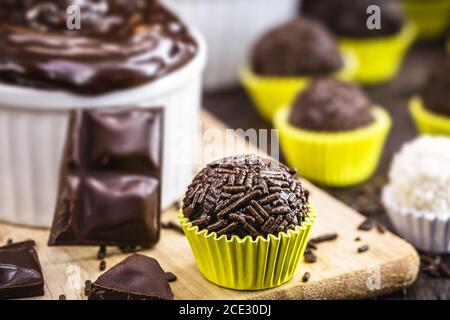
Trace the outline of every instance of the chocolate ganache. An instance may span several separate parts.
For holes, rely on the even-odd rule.
[[[82,94],[99,94],[111,91],[133,87],[159,78],[179,68],[191,60],[197,52],[197,44],[183,23],[156,0],[58,0],[54,1],[34,0],[0,0],[0,82],[42,88],[62,89]],[[69,30],[68,21],[71,17],[67,8],[72,5],[78,6],[80,14],[80,29]]]

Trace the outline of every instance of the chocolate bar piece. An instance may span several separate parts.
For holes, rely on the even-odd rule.
[[[100,276],[90,287],[89,300],[173,300],[174,297],[167,280],[164,272],[157,261],[152,258],[137,254],[133,254]]]
[[[160,207],[161,189],[163,112],[161,108],[151,108],[149,109],[103,110],[77,110],[72,112],[69,125],[68,133],[61,171],[59,192],[52,229],[48,245],[98,245],[151,247],[158,242],[160,234]]]
[[[0,247],[0,299],[11,299],[32,297],[44,295],[44,280],[36,250],[34,241],[25,241]]]

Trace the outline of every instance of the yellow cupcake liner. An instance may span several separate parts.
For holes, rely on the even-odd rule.
[[[387,135],[392,124],[389,114],[380,107],[374,107],[375,122],[363,128],[342,132],[316,132],[297,128],[289,124],[288,118],[289,114],[289,108],[284,108],[276,114],[275,126],[279,131],[280,144],[289,165],[298,169],[299,173],[304,177],[318,183],[329,186],[342,187],[358,184],[371,176],[377,167]]]
[[[400,67],[404,56],[415,38],[416,32],[416,28],[412,23],[408,23],[397,35],[364,39],[359,39],[343,38],[339,39],[339,43],[340,47],[353,53],[358,61],[358,69],[353,78],[354,81],[364,84],[374,84],[390,80],[396,76]]]
[[[246,89],[260,114],[268,121],[272,121],[278,109],[291,103],[298,93],[304,89],[311,80],[311,77],[277,77],[261,76],[252,72],[250,66],[244,66],[240,72],[240,78],[241,82]],[[352,79],[355,73],[358,68],[356,59],[351,51],[343,49],[341,52],[344,62],[344,68],[334,76],[337,78],[348,81]]]
[[[285,232],[281,232],[276,236],[270,235],[266,238],[258,236],[254,241],[250,235],[243,238],[234,235],[229,239],[224,235],[217,237],[217,233],[204,230],[199,230],[198,226],[192,226],[191,222],[180,213],[178,218],[191,247],[198,267],[205,278],[218,286],[238,290],[261,290],[275,287],[284,284],[292,278],[304,253],[316,215],[312,206],[310,204],[310,214],[303,223],[294,230],[289,230]]]
[[[450,11],[450,0],[432,0],[434,1],[426,0],[404,0],[404,7],[408,17],[417,27],[417,35],[419,39],[428,40],[436,39],[445,34],[449,25]]]
[[[428,110],[424,107],[421,99],[415,96],[410,102],[409,110],[419,132],[423,134],[438,135],[446,135],[450,136],[450,118],[443,115],[437,114]]]

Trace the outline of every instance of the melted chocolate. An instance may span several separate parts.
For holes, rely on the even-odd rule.
[[[61,0],[53,1],[31,0],[0,0],[0,81],[26,86],[62,89],[83,94],[98,94],[139,85],[159,78],[177,69],[192,59],[197,50],[197,45],[185,26],[170,12],[155,0]],[[67,7],[74,4],[80,7],[80,29],[70,30],[67,26]]]

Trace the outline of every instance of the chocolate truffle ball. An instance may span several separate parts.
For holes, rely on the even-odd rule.
[[[294,101],[289,118],[289,122],[294,126],[303,129],[317,131],[339,131],[350,130],[365,126],[371,123],[374,119],[372,113],[372,103],[365,93],[361,89],[355,85],[338,81],[330,78],[318,78],[313,81],[305,90],[298,95]]]
[[[361,38],[376,37],[395,34],[399,32],[404,24],[405,20],[405,16],[401,6],[398,0],[307,0],[303,0],[302,4],[301,13],[304,15],[318,20],[325,24],[332,32],[339,36]],[[380,9],[380,17],[381,29],[369,29],[367,26],[367,21],[370,16],[367,12],[367,8],[372,5],[377,5]]]
[[[434,67],[431,73],[425,86],[422,91],[422,95],[423,101],[425,108],[433,112],[446,116],[450,116],[450,56],[447,56],[443,61],[439,61]]]
[[[335,38],[320,24],[312,20],[305,18],[298,18],[273,29],[264,35],[256,44],[253,51],[253,71],[258,74],[262,75],[277,76],[326,75],[337,71],[342,68],[343,64],[342,58],[338,50]]]
[[[269,234],[275,234],[292,229],[304,222],[308,214],[308,192],[297,178],[295,170],[290,169],[276,161],[261,158],[257,156],[247,155],[243,156],[225,158],[211,163],[198,173],[189,187],[183,202],[183,214],[191,221],[192,225],[198,225],[200,230],[206,229],[210,232],[216,232],[218,236],[225,235],[229,237],[236,235],[242,238],[248,235],[254,238],[261,236],[265,237]]]

